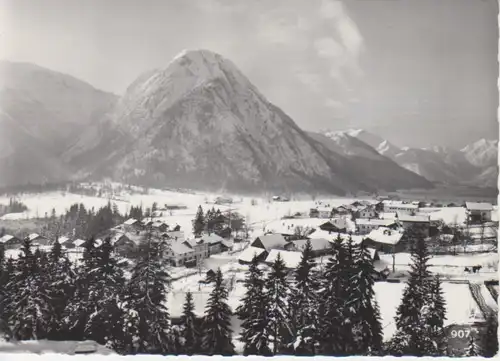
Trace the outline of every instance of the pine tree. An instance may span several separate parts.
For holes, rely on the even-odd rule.
[[[412,263],[406,288],[405,288],[400,306],[398,308],[395,319],[397,328],[396,334],[390,345],[389,349],[390,353],[395,355],[416,356],[433,355],[439,352],[432,338],[432,333],[427,324],[427,318],[431,296],[431,288],[432,280],[427,264],[429,257],[426,245],[423,237],[418,236],[410,240],[412,245]]]
[[[464,356],[469,357],[474,357],[479,356],[478,349],[474,339],[474,337],[470,337],[469,340],[468,347]]]
[[[159,354],[167,354],[173,350],[170,318],[166,305],[168,289],[170,285],[170,277],[167,271],[167,262],[163,255],[163,245],[149,239],[145,250],[132,270],[132,275],[128,285],[124,301],[124,324],[125,344],[124,352],[128,354],[142,353]]]
[[[200,236],[203,231],[205,227],[205,219],[201,205],[199,205],[195,218],[193,221],[193,232],[195,236]]]
[[[292,313],[291,318],[293,322],[293,342],[296,355],[305,356],[315,356],[316,350],[317,334],[319,330],[319,320],[318,309],[319,301],[317,297],[319,289],[319,281],[315,272],[316,264],[314,260],[312,246],[308,239],[302,254],[301,260],[294,274],[294,283],[291,294],[290,301]]]
[[[183,354],[190,355],[195,355],[201,353],[200,337],[199,331],[197,327],[197,319],[194,313],[194,306],[192,293],[188,291],[186,294],[185,302],[183,308],[183,313],[181,317],[181,335],[183,340],[182,349],[184,351]]]
[[[268,297],[267,310],[267,329],[266,333],[270,336],[270,342],[273,355],[285,353],[289,352],[291,348],[292,336],[293,333],[290,316],[289,299],[290,288],[287,279],[287,272],[285,264],[278,252],[278,256],[272,265],[265,284]]]
[[[114,349],[121,350],[124,344],[122,319],[123,321],[123,311],[121,307],[123,291],[125,283],[124,273],[120,263],[113,255],[113,247],[111,243],[111,239],[107,236],[99,250],[96,260],[96,265],[94,269],[90,270],[90,276],[93,282],[89,285],[88,302],[91,310],[84,332],[85,338],[94,340],[99,343],[106,345]]]
[[[493,313],[486,319],[486,328],[481,345],[481,356],[490,358],[496,356],[498,352],[498,313]]]
[[[263,271],[259,267],[258,257],[254,256],[250,264],[246,274],[245,285],[246,291],[245,295],[241,300],[241,304],[236,311],[237,315],[242,322],[241,326],[240,341],[244,343],[243,355],[259,355],[268,356],[272,355],[269,345],[269,338],[267,324],[267,302],[268,304],[267,294],[264,289]]]
[[[345,246],[342,239],[339,234],[332,246],[332,253],[325,267],[322,277],[321,291],[319,293],[320,302],[319,307],[320,320],[319,345],[320,351],[322,355],[335,356],[345,356],[352,343],[352,331],[349,324],[345,321],[350,321],[346,316],[346,310],[345,306],[347,299],[347,291],[349,287],[349,282],[348,277],[351,271],[347,266],[347,254]]]
[[[12,284],[7,287],[12,293],[9,298],[9,303],[7,307],[7,312],[9,316],[8,322],[16,339],[21,340],[34,340],[46,337],[53,317],[53,311],[50,304],[50,299],[47,293],[48,284],[46,271],[38,265],[38,261],[43,257],[40,252],[36,252],[36,258],[31,251],[31,242],[27,239],[23,246],[21,255],[16,263]]]
[[[445,356],[446,344],[444,326],[444,322],[446,319],[446,304],[443,295],[440,278],[437,274],[429,284],[430,297],[426,302],[427,307],[426,316],[426,324],[429,335],[435,345],[435,351],[432,356]]]
[[[91,312],[90,297],[90,288],[94,281],[95,272],[92,271],[96,269],[98,250],[94,238],[90,237],[83,245],[84,249],[82,260],[84,261],[77,268],[75,272],[74,287],[74,291],[66,306],[64,313],[64,322],[66,326],[68,334],[70,339],[80,340],[85,337],[85,329]]]
[[[360,355],[375,354],[381,351],[382,347],[382,329],[380,312],[375,298],[374,285],[375,281],[373,276],[375,272],[373,266],[371,256],[367,248],[363,246],[352,246],[354,263],[353,266],[354,273],[350,279],[350,297],[346,305],[352,319],[353,331],[353,348],[350,353]]]
[[[228,296],[228,292],[223,282],[222,272],[219,268],[216,272],[215,283],[206,305],[203,328],[203,351],[210,356],[215,355],[230,356],[235,354],[234,347],[232,341],[232,331],[230,327],[230,320],[232,315],[232,311],[227,303]]]
[[[49,327],[48,334],[48,339],[63,340],[67,337],[68,326],[65,321],[65,316],[64,312],[68,304],[74,293],[75,283],[75,274],[69,259],[60,252],[60,245],[57,241],[53,246],[49,256],[50,261],[47,271],[49,285],[47,292],[49,296],[51,307],[53,311],[52,323]]]

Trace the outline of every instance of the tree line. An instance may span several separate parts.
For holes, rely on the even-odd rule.
[[[374,291],[374,270],[370,253],[365,247],[338,237],[332,246],[329,258],[325,265],[316,264],[310,241],[305,247],[298,267],[290,273],[279,256],[268,269],[263,269],[255,256],[249,266],[244,279],[245,294],[234,313],[228,303],[229,293],[220,268],[212,279],[212,289],[202,317],[195,315],[192,293],[187,292],[181,318],[173,323],[166,304],[171,282],[165,252],[169,245],[149,238],[141,245],[138,259],[131,265],[116,256],[109,237],[99,247],[91,237],[84,245],[83,257],[78,263],[70,261],[56,241],[48,253],[33,248],[26,240],[17,259],[8,258],[0,251],[0,319],[10,327],[10,338],[20,340],[94,340],[122,354],[179,354],[232,355],[236,353],[231,325],[232,316],[237,316],[242,322],[239,337],[245,355],[275,355],[284,354],[301,356],[324,355],[332,356],[371,355],[443,356],[447,354],[444,324],[446,315],[440,280],[428,271],[428,253],[423,238],[415,238],[410,275],[395,319],[396,333],[389,342],[383,343],[383,327]],[[468,352],[492,357],[497,351],[496,324],[492,320],[482,340],[472,340]],[[130,267],[130,276],[125,275]]]

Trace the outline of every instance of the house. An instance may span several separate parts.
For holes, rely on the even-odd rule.
[[[238,259],[239,264],[250,264],[255,255],[258,258],[259,262],[263,262],[267,257],[268,256],[268,252],[263,248],[249,246],[241,253]]]
[[[184,232],[179,230],[177,231],[173,230],[175,231],[168,231],[161,234],[162,237],[168,239],[176,240],[180,240],[185,238]]]
[[[405,245],[401,241],[403,237],[403,233],[398,230],[394,230],[390,228],[385,227],[381,227],[373,230],[363,239],[363,245],[367,247],[376,249],[378,251],[386,253],[394,253],[401,252],[405,250]]]
[[[167,249],[165,256],[170,262],[173,266],[182,266],[188,263],[192,262],[196,260],[196,256],[194,250],[187,246],[183,242],[175,241],[171,243],[169,251]]]
[[[332,212],[339,215],[347,215],[351,214],[351,207],[344,205],[338,207]]]
[[[400,214],[397,219],[402,226],[405,230],[409,229],[410,227],[417,226],[422,230],[425,236],[428,236],[431,224],[430,217],[429,215],[414,215]]]
[[[347,221],[343,218],[335,218],[333,219],[328,221],[320,225],[319,226],[318,228],[325,231],[332,233],[345,233],[347,229]]]
[[[86,242],[87,241],[80,239],[78,239],[72,242],[75,247],[82,247]]]
[[[393,212],[397,213],[399,215],[398,216],[402,214],[409,214],[411,215],[417,213],[419,209],[419,204],[405,203],[401,201],[389,200],[385,200],[387,201],[383,201],[384,208],[383,211],[388,213]]]
[[[112,244],[114,248],[116,253],[121,254],[126,254],[136,248],[136,244],[128,237],[124,234],[115,234],[111,239],[111,244]]]
[[[283,249],[288,242],[284,236],[280,234],[272,233],[274,234],[268,234],[261,236],[257,237],[251,244],[252,247],[262,248],[269,252],[273,249]]]
[[[223,239],[221,243],[221,251],[224,252],[232,250],[234,245],[234,241],[229,240],[227,239]]]
[[[167,232],[169,228],[168,224],[167,224],[164,222],[159,222],[157,221],[152,224],[153,229],[154,229],[160,232]]]
[[[47,238],[40,235],[36,233],[33,233],[27,236],[29,237],[25,238],[30,241],[32,245],[42,246],[46,246],[51,245],[52,242]]]
[[[311,209],[309,214],[311,218],[327,218],[325,219],[331,218],[332,214],[332,207],[319,207]]]
[[[230,197],[224,196],[220,196],[215,199],[215,204],[219,205],[228,204],[232,204],[233,202],[232,198]]]
[[[365,208],[361,208],[357,213],[357,217],[360,218],[370,219],[373,218],[377,218],[377,213],[374,206],[366,206]]]
[[[493,210],[492,204],[488,203],[466,202],[466,210],[469,223],[480,223],[487,222],[491,221],[491,214]]]
[[[305,239],[295,240],[290,242],[285,246],[285,250],[290,251],[294,251],[302,253],[305,248],[308,241],[311,243],[312,250],[312,254],[316,257],[321,257],[319,256],[325,255],[329,253],[331,249],[331,243],[328,239],[322,238],[313,238],[311,239]]]
[[[130,218],[123,223],[123,228],[128,231],[130,232],[134,232],[139,231],[143,229],[143,226],[141,222],[136,219],[132,218]]]
[[[355,221],[356,225],[356,229],[359,234],[367,234],[376,229],[380,227],[386,227],[395,229],[399,226],[396,221],[388,219],[368,219],[360,218]]]
[[[272,199],[273,201],[282,202],[288,202],[289,200],[289,198],[282,196],[273,196]]]
[[[6,234],[0,238],[0,244],[2,244],[3,245],[5,249],[13,249],[18,248],[22,246],[22,240],[15,236]]]
[[[302,256],[302,252],[289,251],[273,249],[269,253],[265,260],[265,264],[272,265],[278,257],[279,254],[287,269],[293,269],[297,268],[301,260]]]
[[[196,261],[209,257],[209,243],[202,241],[204,240],[200,238],[197,238],[193,239],[189,239],[184,241],[183,244],[187,246],[193,250],[195,254],[195,257]]]
[[[205,243],[208,244],[208,255],[217,254],[222,252],[222,243],[224,239],[218,235],[214,233],[213,233],[209,235],[203,235],[199,238]]]

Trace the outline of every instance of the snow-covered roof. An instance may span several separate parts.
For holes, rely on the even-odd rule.
[[[251,247],[246,248],[240,255],[238,259],[241,261],[246,262],[251,262],[254,256],[260,256],[265,250],[261,248],[255,247],[249,246]]]
[[[380,213],[379,216],[380,219],[395,220],[397,217],[397,213],[395,212],[382,212],[384,213]]]
[[[404,222],[419,222],[423,223],[426,222],[430,222],[430,216],[428,215],[416,215],[412,216],[412,215],[401,214],[399,215],[398,216],[398,220]]]
[[[184,231],[168,231],[164,233],[163,234],[163,235],[167,235],[167,237],[174,238],[183,239],[184,237]]]
[[[406,209],[419,209],[418,204],[406,203],[401,202],[403,201],[393,201],[389,200],[387,201],[383,201],[384,207],[387,206],[391,208],[395,208],[395,209],[399,208]]]
[[[264,262],[269,263],[274,263],[279,254],[284,263],[286,267],[292,269],[292,268],[296,268],[299,264],[301,260],[302,254],[301,252],[288,251],[278,250],[272,249]]]
[[[334,232],[332,233],[327,232],[329,231],[322,230],[318,228],[318,229],[313,232],[307,236],[307,237],[311,239],[314,238],[316,239],[321,238],[326,239],[328,240],[336,237],[337,235],[338,234]]]
[[[5,236],[4,234],[4,236],[0,238],[0,243],[5,243],[11,241],[11,240],[16,238],[15,236],[6,234]]]
[[[95,239],[95,245],[99,247],[100,246],[103,244],[103,240],[101,239]]]
[[[209,235],[202,235],[202,237],[200,239],[207,243],[212,244],[219,243],[223,241],[224,239],[218,235],[214,233],[213,233]]]
[[[123,237],[125,237],[127,240],[132,241],[124,234],[116,233],[118,234],[113,235],[111,238],[111,244],[113,244],[113,245]]]
[[[391,219],[374,219],[376,218],[370,219],[366,219],[360,218],[355,221],[357,225],[371,225],[384,226],[388,226],[395,223],[395,221]]]
[[[269,250],[276,247],[284,246],[287,242],[285,238],[280,234],[268,234],[258,237],[266,250]]]
[[[370,239],[375,242],[380,243],[392,245],[399,243],[404,233],[383,227],[379,228],[371,231],[365,238]]]
[[[493,209],[493,208],[492,204],[488,203],[470,202],[466,202],[466,208],[469,210],[488,211],[492,211]]]
[[[309,240],[311,244],[312,250],[317,251],[326,249],[331,247],[331,243],[329,239],[321,238],[312,238]],[[307,243],[308,239],[299,239],[301,240],[297,240],[293,241],[293,244],[298,248],[296,249],[302,250],[304,249]]]
[[[184,254],[193,252],[193,250],[181,242],[173,242],[170,246],[171,250],[176,254]]]
[[[45,238],[36,233],[33,233],[28,236],[28,240],[32,241],[39,238]]]
[[[71,241],[72,240],[68,237],[62,236],[64,237],[60,237],[59,236],[58,241],[61,245],[67,242]]]
[[[77,247],[79,247],[83,245],[86,241],[81,239],[78,239],[74,241],[73,244]]]
[[[137,223],[139,221],[133,218],[131,218],[127,220],[123,223],[126,225],[133,225]]]

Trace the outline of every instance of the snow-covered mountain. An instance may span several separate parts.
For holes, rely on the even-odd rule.
[[[367,170],[352,163],[352,159],[343,152],[301,130],[282,110],[269,102],[232,62],[218,54],[205,50],[194,50],[181,53],[163,69],[153,70],[142,75],[133,83],[108,116],[106,136],[94,149],[82,147],[80,152],[74,152],[68,159],[79,159],[85,173],[100,177],[108,176],[118,180],[153,185],[166,185],[207,189],[222,189],[240,191],[279,190],[316,190],[343,194],[360,190],[374,191],[378,188],[391,189],[410,187],[430,187],[429,181],[399,168],[399,179],[387,174],[373,181]],[[97,164],[91,153],[104,155]],[[83,135],[84,139],[92,138],[88,134]],[[372,157],[377,153],[371,149]],[[86,142],[78,142],[83,146]]]
[[[466,159],[472,164],[478,167],[489,167],[498,165],[498,140],[491,140],[481,139],[477,141],[464,147],[461,151],[465,156]]]
[[[473,143],[459,150],[441,146],[436,146],[428,148],[419,148],[399,147],[376,135],[361,129],[344,131],[345,133],[358,138],[376,149],[379,153],[392,159],[403,167],[432,181],[448,184],[465,184],[483,187],[496,186],[498,171],[497,161],[498,155],[498,141],[492,141],[483,139]]]
[[[88,84],[72,77],[31,64],[0,61],[0,150],[0,186],[61,180],[67,178],[72,173],[69,166],[62,161],[61,155],[77,138],[82,131],[108,111],[116,99],[114,95],[97,90]]]

